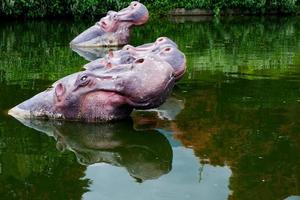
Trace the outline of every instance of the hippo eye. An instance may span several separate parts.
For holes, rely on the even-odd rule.
[[[137,6],[137,3],[134,3],[133,5],[134,7]]]
[[[79,81],[76,81],[78,86],[82,86],[81,87],[88,85],[86,84],[89,84],[90,80],[89,80],[87,75],[82,75],[84,76],[80,77]]]
[[[86,74],[84,77],[83,75],[80,79],[81,81],[85,81],[87,78]]]
[[[129,57],[126,59],[126,63],[131,63],[134,59],[135,58]]]

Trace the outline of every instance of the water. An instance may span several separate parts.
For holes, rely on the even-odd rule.
[[[158,36],[167,36],[177,42],[180,48],[187,55],[188,69],[184,79],[179,82],[168,102],[159,109],[143,112],[135,110],[130,119],[118,123],[94,124],[44,121],[25,122],[21,123],[6,114],[8,109],[46,88],[54,81],[68,74],[78,71],[87,59],[93,59],[102,52],[84,54],[86,59],[70,49],[68,43],[75,35],[94,23],[89,21],[76,22],[59,20],[47,21],[0,21],[0,195],[1,199],[181,199],[208,199],[213,200],[232,199],[273,199],[299,199],[300,190],[300,18],[252,18],[229,19],[177,18],[150,21],[147,25],[133,30],[131,44],[136,45],[154,41]]]

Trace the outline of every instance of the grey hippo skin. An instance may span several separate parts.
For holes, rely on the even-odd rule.
[[[107,15],[94,25],[89,28],[83,32],[73,39],[70,43],[71,46],[81,47],[112,46],[118,46],[122,45],[127,44],[129,39],[130,33],[130,28],[135,25],[141,25],[147,22],[149,16],[147,8],[142,4],[134,0],[128,7],[123,9],[118,12],[112,11],[108,11]]]
[[[108,121],[126,118],[131,112],[133,108],[145,109],[158,107],[163,103],[169,95],[175,83],[174,71],[171,65],[156,56],[148,56],[138,58],[131,64],[120,65],[109,69],[103,70],[85,71],[72,74],[57,81],[51,87],[44,91],[16,106],[9,111],[9,114],[17,118],[45,118],[84,121],[90,122],[103,121]]]
[[[155,130],[148,130],[138,131],[133,128],[132,120],[128,119],[120,122],[91,124],[84,123],[66,122],[38,120],[23,119],[19,121],[27,126],[54,138],[56,141],[56,146],[59,151],[63,151],[67,150],[73,152],[76,156],[78,162],[83,165],[90,165],[96,163],[107,163],[114,166],[125,168],[131,176],[140,182],[158,178],[163,175],[168,173],[172,167],[172,160],[173,156],[171,146],[166,137]]]
[[[139,57],[144,56],[149,56],[154,55],[165,61],[171,65],[173,69],[176,81],[182,77],[186,70],[186,60],[185,56],[178,48],[175,42],[170,39],[166,37],[160,37],[153,43],[145,44],[140,46],[134,47],[130,45],[126,45],[120,50],[114,51],[110,51],[104,58],[100,58],[93,61],[84,65],[84,68],[90,71],[97,70],[99,71],[100,69],[104,70],[108,68],[112,68],[121,64],[129,64],[133,62]]]

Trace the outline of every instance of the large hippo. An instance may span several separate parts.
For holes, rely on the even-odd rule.
[[[84,68],[91,71],[96,70],[102,69],[111,68],[115,66],[119,66],[121,64],[129,64],[133,62],[137,58],[141,56],[147,56],[156,55],[161,59],[169,63],[172,67],[175,75],[175,79],[178,80],[182,77],[185,72],[186,68],[186,60],[185,56],[177,47],[176,43],[170,39],[166,37],[159,37],[155,42],[135,47],[130,45],[126,45],[120,50],[114,51],[110,51],[104,58],[100,58],[93,61],[84,65]]]
[[[70,43],[71,46],[89,47],[102,46],[118,46],[123,45],[128,43],[130,32],[130,28],[135,25],[140,25],[144,24],[148,20],[149,16],[147,8],[142,4],[134,0],[128,7],[123,9],[118,12],[113,11],[109,11],[105,17],[101,18],[101,20],[83,32],[73,39]]]
[[[99,121],[106,121],[122,119],[128,116],[131,112],[133,108],[145,109],[157,107],[164,102],[172,89],[175,81],[173,70],[170,65],[157,57],[154,56],[137,58],[133,63],[112,68],[105,71],[85,71],[72,74],[54,83],[51,87],[28,100],[18,105],[10,110],[9,114],[17,118],[47,118],[71,120],[76,120],[92,122]]]

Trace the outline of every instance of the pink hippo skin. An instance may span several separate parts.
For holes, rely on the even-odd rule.
[[[133,108],[145,109],[158,107],[163,103],[169,95],[174,85],[175,80],[173,68],[166,62],[155,56],[139,57],[130,64],[120,65],[109,69],[103,70],[85,71],[72,74],[57,81],[51,87],[9,110],[9,114],[18,119],[29,119],[33,118],[52,119],[73,120],[91,122],[116,120],[125,118],[129,116]]]
[[[142,4],[134,0],[128,7],[123,9],[118,12],[112,11],[108,11],[107,15],[94,25],[89,28],[80,34],[71,41],[70,44],[73,47],[87,47],[114,46],[118,46],[127,44],[129,39],[130,33],[130,28],[135,25],[141,25],[147,22],[149,16],[147,8]]]
[[[186,60],[185,56],[177,47],[176,43],[170,39],[166,37],[160,37],[153,43],[145,44],[140,46],[134,47],[130,45],[126,45],[120,50],[114,51],[110,51],[104,58],[100,58],[93,61],[84,65],[84,68],[90,71],[96,70],[112,68],[121,64],[129,64],[133,62],[139,57],[144,56],[148,56],[155,55],[164,61],[168,62],[173,68],[176,81],[177,81],[182,77],[186,70]]]

